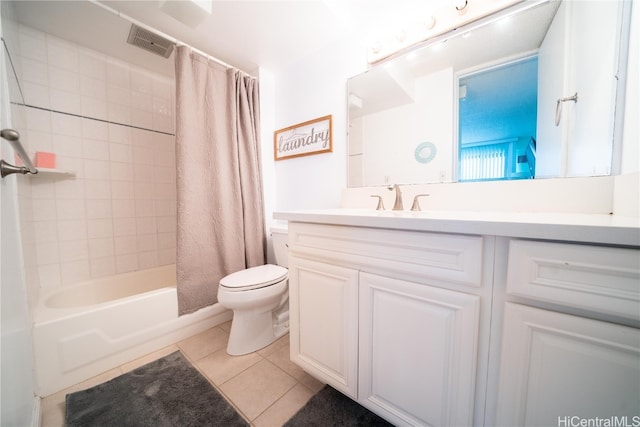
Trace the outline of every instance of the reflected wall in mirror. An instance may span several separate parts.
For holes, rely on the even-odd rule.
[[[621,130],[614,127],[615,116],[620,115],[625,82],[618,70],[626,65],[630,0],[594,1],[549,0],[545,1],[525,1],[480,22],[454,30],[445,37],[373,67],[348,81],[349,136],[349,187],[399,183],[410,184],[472,180],[521,179],[574,176],[609,175],[612,169],[612,152]],[[570,98],[579,93],[577,103]]]

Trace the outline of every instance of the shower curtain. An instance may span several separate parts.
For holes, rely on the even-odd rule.
[[[227,274],[246,268],[264,264],[266,244],[258,130],[259,122],[258,84],[255,78],[207,59],[185,46],[179,46],[176,52],[176,156],[177,178],[177,251],[176,265],[179,315],[187,314],[217,302],[218,281]]]

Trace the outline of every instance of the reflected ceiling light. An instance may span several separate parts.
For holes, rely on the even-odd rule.
[[[455,6],[456,10],[460,13],[464,13],[466,8],[468,4],[468,0],[455,0]]]
[[[425,26],[427,30],[430,30],[434,28],[436,23],[436,18],[432,15],[430,16],[429,16],[425,22]]]

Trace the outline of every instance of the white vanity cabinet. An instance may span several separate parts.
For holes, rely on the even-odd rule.
[[[291,360],[301,366],[312,375],[323,380],[353,399],[357,399],[357,347],[358,343],[357,314],[358,270],[351,269],[298,257],[290,256],[289,261],[290,340]]]
[[[486,361],[488,345],[478,343],[480,339],[488,340],[488,317],[481,318],[482,303],[486,314],[490,312],[490,286],[483,286],[483,278],[490,276],[491,256],[484,264],[483,249],[492,243],[479,236],[429,233],[289,222],[290,346],[292,360],[310,373],[351,397],[396,425],[473,425],[476,409],[484,406],[484,393],[476,394],[476,378],[487,376],[484,367],[478,375],[478,360]]]
[[[640,422],[640,328],[640,262],[639,251],[635,249],[522,240],[510,240],[500,366],[496,424],[507,426],[574,425],[581,420],[617,418],[624,425],[634,425]]]
[[[473,417],[475,380],[480,300],[479,296],[361,272],[360,279],[359,329],[360,333],[359,354],[359,402],[371,409],[382,409],[396,426],[404,424],[426,426],[471,425]]]

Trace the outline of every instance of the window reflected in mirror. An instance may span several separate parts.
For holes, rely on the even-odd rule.
[[[536,123],[537,119],[537,74],[538,66],[537,55],[488,68],[459,77],[458,94],[458,132],[459,138],[458,181],[473,181],[519,179],[533,179],[535,174]]]

